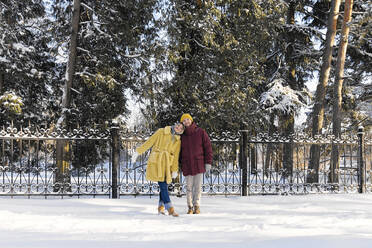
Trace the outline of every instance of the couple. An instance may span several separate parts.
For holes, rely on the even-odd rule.
[[[206,172],[206,176],[209,176],[212,162],[212,149],[210,140],[204,129],[197,127],[190,114],[183,114],[180,121],[171,126],[167,126],[163,128],[158,129],[147,141],[137,148],[135,153],[132,157],[132,161],[136,160],[137,156],[152,148],[152,150],[147,162],[146,179],[154,182],[158,182],[160,190],[159,197],[158,214],[165,214],[166,209],[170,216],[178,217],[170,200],[168,189],[168,185],[172,180],[178,176],[178,163],[181,162],[183,175],[186,177],[187,191],[187,198],[188,210],[187,214],[200,214],[200,205],[201,189],[203,177],[203,173]]]

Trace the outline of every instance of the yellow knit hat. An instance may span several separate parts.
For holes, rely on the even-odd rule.
[[[193,121],[193,119],[190,114],[186,113],[182,115],[180,120],[181,124],[185,118],[186,120],[187,118],[191,120],[192,123]]]

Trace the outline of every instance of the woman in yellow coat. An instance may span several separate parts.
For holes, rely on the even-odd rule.
[[[139,147],[136,150],[132,157],[133,162],[136,160],[137,156],[152,148],[150,155],[147,162],[146,179],[154,182],[158,182],[160,190],[159,197],[158,214],[165,214],[165,210],[167,210],[169,214],[175,217],[178,217],[170,200],[168,189],[168,184],[171,183],[172,179],[177,177],[178,173],[178,163],[181,144],[180,137],[184,130],[184,127],[182,123],[177,123],[172,126],[168,126],[159,129],[146,141]]]

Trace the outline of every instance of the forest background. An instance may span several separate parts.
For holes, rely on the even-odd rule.
[[[367,0],[346,1],[332,0],[194,0],[128,0],[124,1],[66,0],[0,0],[0,125],[38,126],[51,128],[57,126],[68,128],[85,127],[107,128],[113,121],[119,122],[122,127],[153,130],[177,121],[182,113],[189,112],[199,124],[208,131],[236,131],[247,128],[251,133],[264,132],[288,134],[298,130],[315,134],[330,131],[338,125],[338,132],[355,131],[361,124],[368,130],[372,123],[372,2]],[[306,119],[300,126],[295,123],[302,112]],[[129,122],[132,110],[136,110],[134,121]],[[316,92],[308,89],[310,83],[316,87]]]

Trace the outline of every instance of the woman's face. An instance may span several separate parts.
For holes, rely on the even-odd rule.
[[[184,130],[184,127],[182,123],[178,123],[176,124],[174,129],[177,134],[182,134]]]

